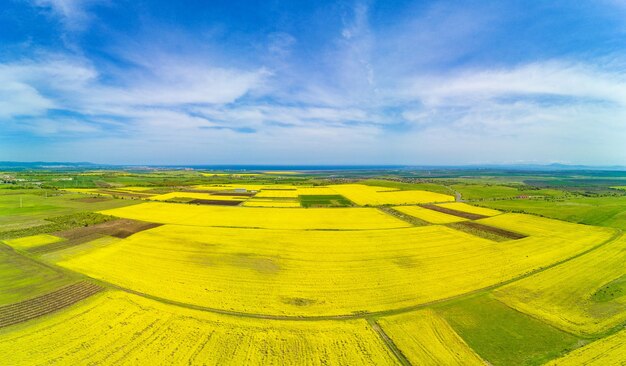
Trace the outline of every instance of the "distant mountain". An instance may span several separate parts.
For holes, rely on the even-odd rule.
[[[578,170],[582,171],[589,170],[595,170],[626,171],[626,166],[613,165],[609,166],[572,165],[557,163],[553,163],[551,164],[504,164],[482,165],[477,165],[476,167],[519,170],[538,171],[573,171]],[[469,169],[469,166],[465,167]]]
[[[22,162],[0,161],[0,170],[33,170],[60,169],[97,169],[102,168],[105,166],[86,162]]]
[[[626,166],[611,165],[607,166],[571,165],[558,163],[546,164],[482,164],[460,165],[418,165],[414,166],[406,165],[242,165],[233,164],[199,165],[129,165],[99,164],[88,162],[22,162],[0,161],[0,170],[10,171],[21,170],[86,170],[111,169],[179,169],[251,171],[258,170],[302,170],[306,171],[375,170],[399,170],[403,171],[412,170],[500,170],[527,171],[626,171]]]

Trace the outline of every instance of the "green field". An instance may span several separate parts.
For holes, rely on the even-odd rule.
[[[47,266],[34,261],[19,254],[9,247],[0,243],[0,306],[18,302],[50,291],[73,281],[65,272],[57,268]]]
[[[0,233],[3,232],[50,224],[46,219],[84,212],[92,212],[112,208],[128,206],[137,203],[131,200],[107,200],[96,202],[84,202],[86,197],[85,195],[53,190],[18,190],[13,189],[9,190],[3,190],[0,196]]]
[[[515,198],[520,196],[543,197],[560,197],[565,195],[566,193],[562,191],[554,189],[540,189],[522,185],[517,185],[473,184],[454,184],[449,187],[460,193],[463,199],[468,200],[479,200],[500,199]]]
[[[443,184],[435,183],[424,181],[420,181],[413,183],[409,183],[398,181],[393,180],[375,179],[367,179],[359,181],[360,184],[368,185],[373,186],[393,188],[401,190],[421,190],[444,194],[451,194],[452,191]]]
[[[307,207],[344,207],[351,206],[352,202],[340,195],[300,195],[299,198],[301,206],[306,208]]]
[[[524,212],[584,224],[614,227],[622,229],[626,229],[626,196],[610,196],[606,197],[574,197],[556,200],[533,200],[529,199],[521,200],[483,201],[476,204],[481,206],[513,212]]]
[[[573,336],[516,311],[488,296],[485,295],[451,303],[437,308],[437,310],[480,356],[494,365],[538,365],[565,353],[575,347],[579,339]]]

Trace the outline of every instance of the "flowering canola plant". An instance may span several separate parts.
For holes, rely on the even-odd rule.
[[[123,287],[166,299],[217,309],[248,313],[299,316],[338,315],[394,309],[452,297],[503,282],[577,254],[610,237],[612,230],[574,224],[564,224],[543,235],[537,235],[501,244],[443,226],[428,226],[396,229],[358,230],[296,230],[166,225],[139,233],[115,243],[59,263],[63,266]],[[537,218],[536,225],[549,225],[552,220]],[[279,211],[313,211],[302,209],[275,209]],[[194,206],[177,205],[186,209]],[[511,220],[520,217],[510,214]]]

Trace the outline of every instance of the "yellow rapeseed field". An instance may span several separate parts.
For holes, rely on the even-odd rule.
[[[428,209],[417,206],[395,206],[394,209],[403,213],[434,224],[444,224],[458,222],[463,221],[467,221],[467,219],[460,217],[443,213]]]
[[[594,294],[605,285],[626,274],[626,238],[622,237],[578,258],[494,291],[497,297],[508,305],[567,331],[585,335],[606,331],[618,324],[626,321],[626,297],[622,296],[602,301],[594,300]]]
[[[262,190],[258,193],[254,197],[265,198],[269,197],[280,198],[297,198],[298,196],[298,191],[294,189],[290,190],[266,189],[268,190]]]
[[[364,320],[303,322],[299,321],[276,321],[225,316],[163,304],[137,296],[119,292],[106,292],[83,301],[66,310],[41,319],[6,328],[0,329],[0,363],[14,366],[48,364],[85,365],[213,365],[396,365],[397,361],[378,336]]]
[[[431,310],[423,310],[382,318],[377,322],[409,361],[414,365],[432,366],[447,365],[479,365],[484,366],[485,362],[474,352],[452,328],[447,322]]]
[[[581,366],[579,365],[594,366],[623,365],[626,364],[626,329],[615,334],[599,340],[573,351],[565,356],[549,362],[546,366]]]
[[[179,192],[173,192],[165,194],[150,197],[151,201],[152,200],[164,201],[177,198],[204,199],[202,200],[226,200],[230,201],[232,200],[239,201],[243,201],[248,197],[236,196],[214,195],[207,193],[189,192],[185,192],[181,191]]]
[[[340,185],[334,185],[330,186],[333,190],[359,205],[409,204],[416,204],[434,202],[454,201],[454,197],[447,195],[427,191],[415,190],[395,190],[392,188],[369,186],[358,184],[342,184]]]
[[[449,203],[437,204],[439,206],[456,210],[471,213],[487,216],[496,216],[502,213],[499,211],[487,208],[479,207],[460,202],[451,202]]]
[[[531,215],[511,213],[507,213],[496,216],[478,220],[477,222],[493,226],[528,235],[543,236],[553,236],[563,232],[569,235],[587,235],[588,230],[607,233],[611,234],[615,230],[608,228],[603,228],[577,224]],[[599,240],[591,241],[599,244]]]
[[[73,245],[68,247],[43,254],[38,258],[48,262],[57,262],[75,257],[89,252],[97,248],[103,247],[122,240],[120,238],[108,236],[103,236],[79,245]]]
[[[5,243],[15,248],[20,249],[27,249],[36,247],[61,241],[66,239],[55,236],[47,234],[40,234],[31,236],[14,239],[4,240]]]
[[[258,228],[295,229],[377,229],[407,227],[411,225],[405,222],[372,208],[313,208],[309,209],[295,208],[268,208],[209,206],[154,202],[150,202],[123,208],[101,211],[104,214],[150,222],[199,226],[257,227]]]
[[[301,207],[299,201],[293,200],[283,200],[261,199],[249,199],[243,203],[243,206],[250,207],[290,207],[292,208],[297,207]]]
[[[290,185],[284,185],[254,184],[243,183],[241,184],[227,184],[205,185],[198,185],[190,187],[199,190],[210,190],[208,191],[217,190],[226,190],[241,189],[245,189],[249,191],[259,191],[263,189],[296,189],[298,186]]]
[[[337,192],[331,188],[326,186],[317,186],[315,187],[298,187],[297,189],[298,195],[336,195],[339,193]]]
[[[386,230],[326,231],[245,229],[167,225],[139,233],[121,241],[60,263],[66,267],[121,286],[163,298],[213,308],[251,313],[306,316],[347,314],[364,311],[372,312],[411,306],[458,295],[505,281],[579,253],[610,237],[611,230],[567,223],[565,231],[559,231],[559,225],[548,235],[539,235],[509,242],[505,245],[442,226],[428,226]],[[310,211],[314,210],[284,208],[277,211]],[[267,209],[257,209],[267,215]],[[342,212],[340,208],[328,212]]]

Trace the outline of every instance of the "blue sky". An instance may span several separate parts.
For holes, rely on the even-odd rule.
[[[35,161],[83,161],[130,164],[414,164],[541,163],[626,164],[626,0],[570,1],[308,1],[32,0],[5,0],[0,11],[0,160]]]

